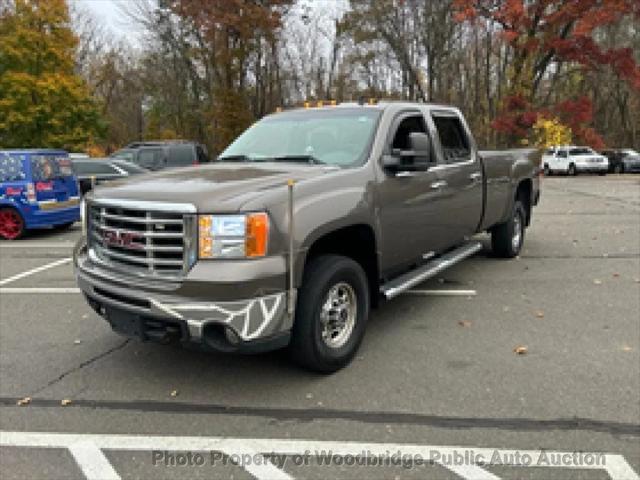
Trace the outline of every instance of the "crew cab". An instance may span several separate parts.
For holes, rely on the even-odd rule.
[[[470,237],[479,232],[491,232],[494,255],[511,259],[520,253],[539,195],[539,155],[535,149],[479,152],[465,120],[457,108],[428,104],[384,102],[373,105],[354,104],[279,112],[261,119],[241,135],[211,165],[152,173],[124,183],[116,182],[97,187],[84,198],[85,235],[75,247],[74,260],[78,283],[89,303],[120,334],[145,340],[176,343],[219,351],[256,352],[288,346],[293,359],[309,369],[330,373],[346,365],[353,357],[363,338],[370,309],[481,250],[482,244]]]
[[[28,229],[47,228],[67,228],[80,219],[80,208],[79,187],[66,151],[46,149],[28,149],[26,150],[0,150],[0,238],[11,240],[19,239]]]
[[[545,175],[557,174],[561,173],[574,176],[580,173],[597,173],[601,175],[605,175],[609,168],[609,161],[606,156],[599,154],[589,147],[573,146],[561,146],[547,149],[542,156],[543,169]]]

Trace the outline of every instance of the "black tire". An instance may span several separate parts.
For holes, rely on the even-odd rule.
[[[550,169],[548,164],[544,164],[543,171],[544,176],[551,176],[552,173]]]
[[[493,228],[491,234],[492,248],[494,255],[503,258],[512,258],[518,255],[524,242],[526,226],[526,210],[521,200],[517,199],[514,204],[511,217],[508,221]],[[515,241],[516,230],[519,230],[519,236],[517,242]]]
[[[302,286],[298,292],[296,312],[291,341],[289,348],[293,360],[302,367],[318,372],[331,373],[344,367],[352,360],[363,338],[369,313],[369,290],[366,274],[358,263],[347,257],[336,255],[322,255],[311,260],[305,269]],[[333,288],[348,285],[355,297],[356,308],[353,317],[355,322],[343,344],[332,348],[323,338],[323,324],[321,314]],[[341,313],[337,316],[342,318]]]
[[[619,163],[614,166],[614,173],[619,174],[623,174],[624,172],[624,165],[621,163]]]
[[[597,175],[603,176],[607,175],[607,172],[606,171],[602,171],[597,173],[599,174]]]
[[[578,172],[576,167],[575,164],[571,163],[568,168],[568,175],[572,176],[576,176]]]

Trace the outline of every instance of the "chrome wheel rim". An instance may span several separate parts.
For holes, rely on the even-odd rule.
[[[514,224],[512,242],[512,246],[514,251],[518,251],[520,247],[522,236],[522,221],[521,216],[517,211],[514,220]]]
[[[357,298],[354,289],[348,284],[344,282],[340,282],[330,288],[326,296],[322,306],[320,315],[321,327],[321,336],[323,341],[329,348],[336,349],[341,347],[347,342],[351,335],[355,325],[357,312]]]

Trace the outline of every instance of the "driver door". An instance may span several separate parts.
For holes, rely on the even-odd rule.
[[[446,245],[446,233],[443,228],[443,217],[447,214],[437,173],[428,170],[418,171],[385,171],[383,177],[377,186],[381,240],[381,266],[384,273],[402,270],[411,265],[422,261],[423,257],[439,250]],[[407,150],[409,134],[413,132],[428,133],[424,116],[419,110],[401,112],[392,123],[384,155],[392,155],[394,151]],[[431,158],[436,159],[432,151]]]

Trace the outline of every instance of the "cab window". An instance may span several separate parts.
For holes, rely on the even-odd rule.
[[[193,164],[195,159],[194,156],[193,145],[178,145],[176,146],[172,146],[169,148],[168,161],[169,165],[174,166],[185,166]]]
[[[414,132],[427,133],[426,126],[423,116],[419,114],[404,117],[399,124],[394,135],[391,147],[398,150],[409,150],[409,135]]]
[[[439,137],[443,152],[445,163],[454,163],[471,160],[471,151],[469,141],[461,122],[457,116],[447,115],[441,115],[434,114],[432,117]]]
[[[137,156],[136,163],[143,167],[152,169],[157,168],[161,168],[164,157],[163,150],[158,148],[154,148],[152,149],[140,149]]]

